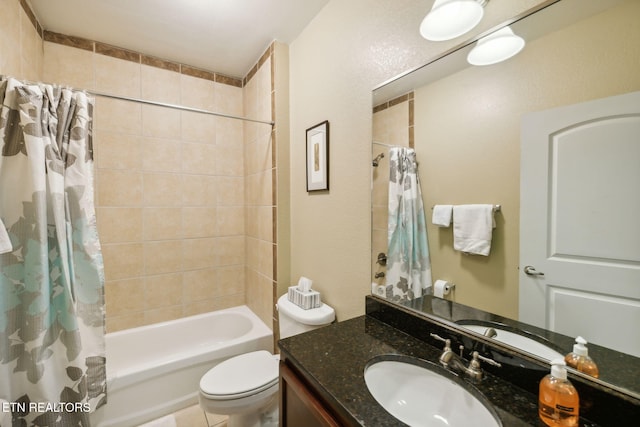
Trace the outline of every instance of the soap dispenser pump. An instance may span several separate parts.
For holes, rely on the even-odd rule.
[[[567,378],[566,364],[563,359],[556,359],[551,362],[551,372],[542,379],[539,386],[539,418],[547,425],[553,427],[577,427],[579,424],[579,397],[576,390]]]
[[[586,346],[587,342],[582,336],[578,336],[575,341],[572,352],[567,354],[564,359],[567,365],[568,366],[596,378],[599,378],[599,371],[597,365],[588,355],[588,350]]]

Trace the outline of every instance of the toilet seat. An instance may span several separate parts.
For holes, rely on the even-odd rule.
[[[200,380],[200,391],[207,398],[213,400],[230,400],[239,399],[256,394],[278,385],[278,358],[267,351],[262,350],[247,353],[225,360],[208,371]]]

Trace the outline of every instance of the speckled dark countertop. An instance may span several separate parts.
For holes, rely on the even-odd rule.
[[[380,407],[369,392],[364,381],[364,371],[367,364],[373,357],[388,354],[404,355],[437,362],[441,350],[402,332],[369,316],[362,316],[281,340],[279,344],[283,359],[294,367],[327,403],[345,419],[351,420],[349,425],[379,427],[404,425]],[[505,427],[514,426],[542,426],[537,413],[537,397],[487,372],[485,378],[476,386],[490,401],[494,406]]]

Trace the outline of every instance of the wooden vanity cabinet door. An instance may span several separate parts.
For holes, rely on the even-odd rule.
[[[280,364],[280,427],[339,427],[341,426],[312,392],[286,364],[282,362]]]

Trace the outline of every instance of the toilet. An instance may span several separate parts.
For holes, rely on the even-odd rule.
[[[210,413],[228,415],[227,427],[278,427],[279,355],[274,355],[267,351],[261,350],[238,355],[222,362],[211,369],[200,379],[199,402],[202,409]],[[318,308],[305,310],[290,302],[285,294],[278,299],[277,308],[279,319],[280,338],[284,338],[324,326],[333,322],[335,318],[335,310],[324,303]]]

